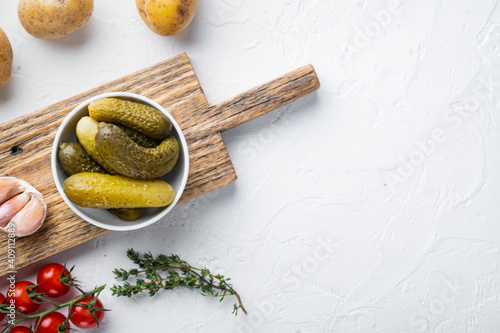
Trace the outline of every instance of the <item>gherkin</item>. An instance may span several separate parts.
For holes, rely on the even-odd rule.
[[[63,170],[70,176],[77,173],[86,172],[107,173],[98,163],[93,160],[90,156],[84,149],[80,143],[74,142],[64,142],[59,145],[58,156],[58,160]]]
[[[76,129],[76,133],[78,140],[83,147],[92,158],[93,159],[110,174],[118,174],[102,157],[99,153],[96,147],[95,141],[95,137],[98,131],[98,125],[99,123],[95,120],[87,116],[80,118],[77,124]]]
[[[74,142],[65,142],[60,144],[58,152],[58,159],[59,163],[65,172],[70,176],[78,173],[87,172],[101,173],[105,174],[107,172],[96,162],[95,162],[85,150],[80,143]],[[141,213],[139,208],[117,208],[115,209],[108,209],[108,211],[119,218],[124,221],[133,221],[138,219]]]
[[[140,208],[109,208],[108,211],[119,218],[124,221],[133,221],[137,220],[140,216],[140,212],[141,212]]]
[[[172,123],[164,114],[155,108],[147,105],[117,98],[101,98],[90,103],[88,107],[90,117],[98,121],[122,124],[135,130],[155,140],[164,140],[169,135],[172,128]]]
[[[114,124],[117,126],[121,129],[135,142],[139,145],[146,148],[153,148],[157,146],[162,142],[158,140],[154,140],[141,133],[134,130],[126,126],[118,124]]]
[[[67,197],[75,204],[83,207],[108,209],[115,208],[164,207],[170,205],[173,201],[175,197],[175,190],[166,182],[158,179],[152,180],[140,180],[118,175],[112,175],[86,172],[73,175],[66,179],[63,185],[63,190]]]
[[[100,155],[105,161],[109,165],[120,174],[129,177],[139,179],[154,179],[162,177],[172,170],[176,163],[179,155],[179,145],[177,139],[173,136],[169,136],[156,147],[152,148],[146,148],[141,146],[136,143],[119,128],[115,125],[102,122],[98,127],[98,131],[95,137],[95,145]]]

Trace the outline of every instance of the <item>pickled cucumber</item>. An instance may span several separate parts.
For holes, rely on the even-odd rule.
[[[70,176],[74,174],[85,172],[106,173],[106,171],[93,160],[84,149],[80,143],[74,142],[67,142],[59,144],[58,159],[61,166],[66,173]],[[140,216],[140,208],[128,208],[126,209],[109,209],[108,211],[122,220],[127,221],[132,221],[137,220]]]
[[[80,143],[74,142],[64,142],[59,145],[58,156],[58,160],[63,170],[70,176],[77,173],[86,172],[106,173],[106,171],[93,160],[90,156],[84,149]]]
[[[96,148],[95,141],[95,137],[98,130],[98,122],[95,120],[87,116],[80,118],[77,124],[76,129],[76,134],[78,139],[80,143],[90,156],[101,166],[110,174],[118,174],[101,156]]]
[[[117,123],[127,126],[153,139],[160,140],[164,140],[169,134],[172,128],[172,124],[168,118],[160,111],[150,106],[130,101],[114,98],[101,98],[90,103],[88,107],[90,117],[98,121]]]
[[[63,185],[63,190],[67,197],[75,204],[79,206],[91,208],[128,208],[151,207],[162,207],[170,205],[173,201],[175,197],[175,190],[166,182],[158,179],[152,180],[139,180],[117,175],[112,175],[86,172],[73,175],[66,179]]]
[[[137,220],[140,216],[140,208],[109,208],[108,211],[119,218],[124,221],[133,221]]]
[[[139,145],[143,147],[149,148],[153,148],[157,146],[161,143],[161,141],[152,139],[139,132],[136,131],[126,126],[119,124],[114,124],[117,126],[121,129],[135,142]]]
[[[98,131],[95,137],[95,145],[101,157],[115,170],[122,175],[139,179],[153,179],[158,178],[170,172],[175,165],[179,152],[179,145],[177,140],[174,136],[170,136],[163,140],[161,144],[154,148],[148,148],[142,147],[130,139],[117,125],[101,122],[98,127]]]

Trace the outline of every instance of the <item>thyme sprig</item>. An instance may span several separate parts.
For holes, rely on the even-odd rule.
[[[214,275],[206,268],[197,268],[180,259],[179,256],[173,254],[169,256],[162,254],[155,257],[149,252],[142,255],[130,248],[126,253],[130,260],[139,267],[127,270],[123,269],[115,269],[113,272],[117,280],[123,281],[123,285],[115,285],[111,287],[112,295],[130,297],[145,291],[152,297],[162,289],[173,289],[179,287],[186,287],[190,289],[197,289],[201,290],[201,294],[208,297],[217,297],[222,301],[227,295],[234,295],[238,303],[234,304],[232,313],[236,315],[240,308],[246,315],[247,312],[243,305],[239,295],[228,282],[231,278],[226,278],[219,274]],[[129,278],[135,279],[135,283],[128,282]]]
[[[53,307],[43,312],[28,315],[21,312],[16,308],[14,308],[8,303],[8,297],[0,304],[0,313],[5,316],[14,314],[17,319],[7,321],[1,324],[0,327],[3,327],[0,333],[8,332],[18,323],[34,319],[39,319],[38,323],[33,330],[30,324],[30,331],[36,332],[41,322],[42,318],[48,314],[59,310],[68,307],[68,314],[65,321],[58,327],[59,332],[74,331],[77,331],[69,327],[70,314],[74,306],[79,305],[87,309],[91,314],[99,326],[99,322],[95,314],[95,311],[108,311],[110,310],[95,307],[95,304],[101,291],[105,289],[106,285],[99,286],[88,292],[86,292],[80,288],[80,282],[74,278],[69,277],[74,268],[74,266],[66,273],[64,273],[65,269],[62,270],[60,281],[64,284],[73,287],[79,291],[81,295],[71,300],[61,304],[59,304],[47,298],[45,294],[37,291],[38,284],[26,287],[27,294],[33,302],[40,304],[48,303],[52,305]],[[88,304],[79,302],[88,296],[92,296]]]

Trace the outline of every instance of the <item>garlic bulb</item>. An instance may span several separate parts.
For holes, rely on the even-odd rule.
[[[42,194],[27,182],[17,178],[11,177],[0,177],[0,229],[6,232],[11,232],[15,230],[15,237],[22,237],[30,235],[37,231],[42,225],[46,216],[47,207]]]

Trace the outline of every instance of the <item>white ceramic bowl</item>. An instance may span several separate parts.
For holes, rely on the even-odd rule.
[[[180,198],[187,182],[189,167],[189,161],[187,144],[184,136],[179,126],[173,117],[162,107],[157,103],[146,97],[132,93],[120,92],[115,92],[97,95],[87,100],[72,110],[62,123],[56,134],[52,149],[51,163],[53,176],[56,186],[60,194],[69,207],[79,216],[85,220],[99,227],[110,230],[127,231],[142,228],[152,224],[162,218],[170,212]],[[171,172],[160,179],[167,181],[175,190],[176,195],[172,204],[166,207],[158,208],[145,208],[141,209],[141,216],[138,220],[129,222],[121,220],[104,209],[96,209],[80,207],[72,203],[63,192],[63,183],[68,176],[60,166],[57,157],[58,149],[61,142],[77,142],[76,131],[75,132],[77,122],[83,117],[89,115],[87,107],[91,101],[106,97],[114,97],[141,103],[154,107],[163,113],[171,120],[173,127],[171,134],[175,136],[179,143],[180,152],[177,164]]]

